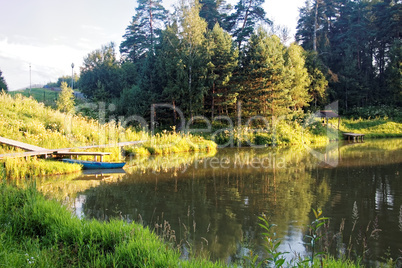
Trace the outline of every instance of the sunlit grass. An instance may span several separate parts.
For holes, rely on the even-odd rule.
[[[4,160],[5,166],[5,173],[7,178],[11,178],[16,179],[29,177],[33,178],[35,177],[49,175],[70,173],[79,171],[82,169],[81,165],[75,164],[69,164],[61,162],[41,159],[31,158],[26,159],[22,158],[7,158]]]
[[[75,267],[224,267],[221,265],[199,259],[187,261],[180,259],[180,252],[175,250],[165,243],[147,228],[135,223],[128,223],[121,220],[113,219],[108,222],[82,220],[74,216],[64,207],[55,201],[47,200],[35,190],[33,186],[29,186],[23,189],[7,185],[0,181],[0,265],[7,267],[64,267],[68,266]]]
[[[402,137],[402,123],[388,119],[379,119],[381,118],[373,119],[364,119],[358,118],[360,119],[342,119],[340,129],[343,132],[351,132],[365,134],[365,138],[379,138],[398,137]]]
[[[58,91],[54,91],[50,89],[42,88],[32,88],[31,91],[28,87],[27,89],[15,91],[11,91],[7,92],[12,96],[19,94],[26,97],[30,97],[30,96],[39,102],[41,102],[48,106],[52,107],[56,107],[56,103],[58,96],[60,92]]]
[[[132,147],[128,146],[124,148],[127,154],[141,155],[166,154],[182,152],[212,151],[216,149],[216,144],[197,136],[179,134],[172,132],[166,132],[154,135],[144,131],[138,131],[122,127],[114,121],[102,124],[96,120],[77,115],[66,114],[56,111],[33,99],[24,97],[18,94],[14,97],[4,93],[0,93],[0,136],[49,149],[69,148],[93,145],[112,144],[105,148],[91,148],[84,151],[111,152],[110,156],[105,156],[105,161],[122,161],[121,150],[116,144],[120,142],[131,141],[145,141],[142,145]],[[26,175],[32,176],[50,174],[53,168],[55,174],[59,174],[62,170],[69,172],[76,171],[76,167],[66,168],[65,164],[55,163],[32,160],[25,163],[23,159],[9,161],[8,168],[16,169],[19,164],[22,171],[16,170],[11,170],[7,173],[17,178]],[[7,146],[0,146],[0,153],[18,152],[22,150],[16,150]],[[50,167],[46,170],[41,167],[37,172],[33,166],[43,166],[44,162]],[[89,156],[80,156],[79,159],[86,160],[94,160]],[[81,148],[73,151],[83,151]]]

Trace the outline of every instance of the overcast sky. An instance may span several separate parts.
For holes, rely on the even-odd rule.
[[[0,20],[0,68],[10,90],[14,90],[29,87],[30,82],[29,67],[31,63],[31,78],[32,84],[43,84],[56,81],[58,77],[65,75],[71,75],[71,63],[75,64],[74,72],[78,73],[84,57],[89,53],[103,45],[114,42],[117,50],[127,27],[135,13],[136,0],[115,0],[111,1],[99,0],[0,0],[1,15]],[[268,18],[281,25],[286,25],[294,36],[298,13],[298,8],[303,5],[304,0],[266,0],[264,5]],[[174,0],[164,0],[164,7],[168,8],[177,2]],[[237,0],[226,1],[235,4]]]

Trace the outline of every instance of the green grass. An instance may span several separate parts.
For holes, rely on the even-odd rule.
[[[25,159],[23,158],[8,158],[4,160],[5,164],[5,173],[6,177],[14,179],[30,177],[32,178],[40,176],[63,174],[75,172],[79,171],[82,169],[81,165],[75,164],[71,164],[60,162],[48,160],[32,158]]]
[[[235,127],[232,131],[221,125],[213,127],[212,133],[201,133],[202,136],[208,139],[215,141],[219,145],[228,147],[233,146],[249,147],[260,146],[288,146],[308,144],[325,144],[332,140],[337,139],[338,136],[334,128],[328,128],[318,121],[308,124],[305,123],[300,120],[285,120],[279,120],[273,124],[270,121],[269,125],[263,128],[257,127],[253,128],[244,126],[239,127]]]
[[[113,122],[102,124],[95,120],[78,115],[70,115],[62,113],[44,105],[31,98],[26,98],[19,94],[12,96],[1,92],[0,97],[0,136],[45,148],[51,149],[76,147],[90,145],[115,144],[119,142],[143,140],[147,142],[137,147],[125,147],[127,154],[141,155],[162,154],[195,151],[213,151],[217,148],[215,143],[196,136],[166,132],[152,136],[148,133],[143,131],[136,131],[130,128],[124,128]],[[21,174],[21,176],[35,176],[39,174],[59,174],[63,168],[67,172],[76,171],[76,167],[68,169],[65,164],[58,162],[51,165],[46,162],[51,167],[44,171],[36,172],[34,167],[41,165],[45,162],[33,160],[26,164],[21,159],[18,165],[9,164],[7,168],[16,167],[20,164],[26,172],[20,172],[16,170],[7,170],[8,174]],[[95,148],[87,151],[111,152],[112,154],[106,157],[104,161],[121,161],[121,152],[118,146],[104,148]],[[7,146],[0,145],[0,154],[16,152],[21,152]],[[84,160],[93,159],[89,157],[79,157]]]
[[[341,121],[340,130],[343,132],[351,132],[365,134],[365,138],[383,138],[402,137],[402,123],[394,120],[388,119],[382,119],[378,118],[374,119],[364,119],[358,118],[360,119],[342,119]]]
[[[11,267],[26,267],[30,266],[39,267],[179,267],[222,267],[222,265],[212,263],[205,260],[198,259],[188,261],[180,259],[180,252],[165,243],[147,228],[135,223],[128,223],[121,220],[114,219],[108,222],[82,220],[74,216],[64,207],[55,201],[47,200],[35,190],[33,186],[29,186],[24,189],[10,186],[1,181],[0,186],[0,266]]]
[[[31,96],[36,100],[43,103],[47,106],[54,107],[56,107],[56,101],[60,92],[58,91],[54,91],[49,89],[43,88],[32,88],[31,90],[28,88],[24,90],[12,91],[7,92],[12,96],[19,94],[23,95],[21,96],[29,97]]]

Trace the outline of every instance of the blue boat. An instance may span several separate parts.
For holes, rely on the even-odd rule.
[[[118,168],[122,169],[125,164],[125,162],[120,162],[122,163],[116,162],[108,162],[88,161],[80,160],[68,159],[62,159],[61,161],[68,163],[74,164],[78,164],[82,165],[84,169],[114,169]]]

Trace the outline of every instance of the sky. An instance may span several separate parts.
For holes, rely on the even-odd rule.
[[[45,0],[0,0],[0,9],[3,13],[0,17],[0,68],[10,90],[29,88],[30,83],[34,85],[39,84],[43,85],[49,82],[56,82],[58,78],[64,75],[71,75],[72,71],[71,64],[74,63],[74,73],[79,73],[79,68],[82,64],[84,58],[91,52],[111,42],[115,43],[117,52],[126,28],[135,14],[136,0],[130,0]],[[263,7],[267,13],[267,17],[279,25],[283,25],[289,28],[294,37],[298,14],[298,9],[304,4],[304,0],[265,0]],[[178,2],[175,0],[163,0],[164,8],[169,8]],[[235,4],[238,0],[231,0],[227,3]]]

